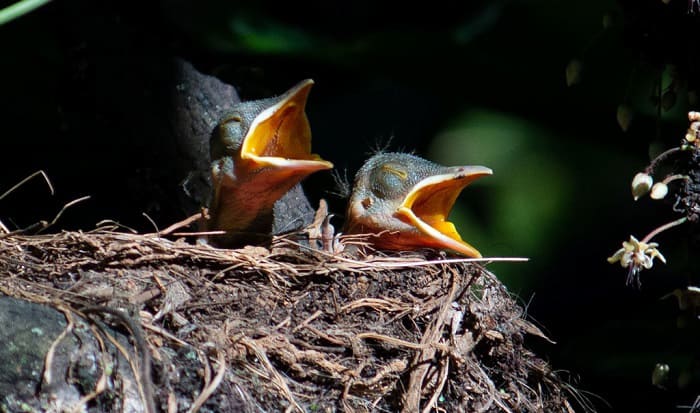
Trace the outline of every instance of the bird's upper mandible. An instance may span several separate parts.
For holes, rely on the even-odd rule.
[[[332,168],[332,164],[311,152],[311,131],[305,111],[306,102],[313,81],[309,79],[301,82],[285,93],[277,97],[238,103],[221,121],[213,133],[210,144],[212,163],[211,167],[213,190],[210,207],[211,218],[207,229],[227,231],[228,235],[219,240],[235,238],[245,240],[247,234],[270,235],[272,224],[272,212],[274,204],[293,187],[311,173]]]
[[[480,252],[463,240],[452,222],[448,221],[449,214],[462,189],[478,178],[492,174],[491,169],[481,166],[466,166],[446,167],[407,153],[379,153],[368,160],[357,173],[348,206],[345,232],[352,234],[370,233],[375,235],[368,240],[379,248],[398,250],[411,250],[423,248],[449,249],[470,257],[481,257]]]

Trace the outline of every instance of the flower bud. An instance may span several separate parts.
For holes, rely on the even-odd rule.
[[[583,65],[582,61],[577,59],[572,59],[568,64],[565,69],[566,83],[569,87],[579,83],[582,77]]]
[[[634,115],[632,110],[629,106],[625,105],[619,105],[617,109],[617,120],[618,124],[624,132],[627,132],[630,126],[632,119]]]
[[[668,191],[668,187],[665,183],[661,182],[657,182],[659,183],[654,184],[652,188],[651,189],[650,197],[657,200],[662,199],[667,195]]]
[[[607,13],[603,15],[603,17],[602,24],[604,29],[609,29],[613,24],[613,18],[611,14],[609,13]]]
[[[652,375],[652,385],[663,388],[667,384],[669,377],[670,369],[670,365],[666,364],[657,363],[653,370]]]
[[[640,172],[635,175],[632,182],[632,193],[635,201],[642,196],[648,193],[653,184],[653,179],[650,175],[646,173]]]

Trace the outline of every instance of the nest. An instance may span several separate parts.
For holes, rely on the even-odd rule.
[[[95,317],[130,338],[120,349],[130,354],[131,367],[139,385],[143,411],[371,411],[572,412],[570,401],[578,398],[572,387],[561,380],[546,363],[523,346],[524,335],[545,336],[523,317],[523,312],[498,279],[479,262],[448,258],[432,251],[388,256],[376,251],[335,254],[309,248],[285,238],[276,238],[270,248],[256,247],[228,250],[163,238],[161,234],[136,234],[103,229],[90,232],[64,232],[47,235],[0,234],[0,291],[5,295],[58,308],[68,317],[82,317],[96,324]],[[84,411],[115,411],[120,394],[119,386],[96,386],[84,389]],[[191,350],[190,365],[166,356],[167,350]],[[177,385],[188,377],[191,386]]]

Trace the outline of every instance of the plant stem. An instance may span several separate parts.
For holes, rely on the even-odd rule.
[[[683,217],[681,218],[663,225],[655,229],[648,234],[642,239],[641,243],[648,243],[653,237],[666,230],[684,223],[687,221],[687,217]]]
[[[0,10],[0,26],[21,16],[47,3],[52,0],[22,0]]]
[[[655,158],[654,158],[650,164],[645,170],[646,174],[651,174],[658,163],[662,161],[669,156],[677,152],[679,152],[683,150],[679,147],[674,147],[662,153]]]
[[[666,177],[662,182],[665,184],[667,184],[673,181],[678,180],[685,180],[687,181],[691,179],[688,176],[680,174],[676,174]]]

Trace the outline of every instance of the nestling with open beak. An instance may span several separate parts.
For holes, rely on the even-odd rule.
[[[449,249],[469,257],[481,258],[480,252],[463,240],[452,222],[448,221],[449,214],[462,189],[477,179],[492,174],[492,170],[482,166],[467,166],[445,167],[410,154],[402,153],[379,153],[368,160],[357,173],[346,216],[345,234],[376,234],[367,240],[379,249],[396,250],[414,250],[424,248]]]
[[[210,204],[210,219],[207,225],[208,230],[223,230],[227,232],[226,236],[211,239],[215,244],[221,246],[236,246],[245,243],[258,243],[269,239],[273,230],[273,207],[276,201],[312,172],[333,168],[333,164],[311,153],[311,131],[305,111],[305,105],[313,80],[304,80],[279,97],[239,103],[221,121],[213,133],[210,144],[211,153],[212,193]]]

